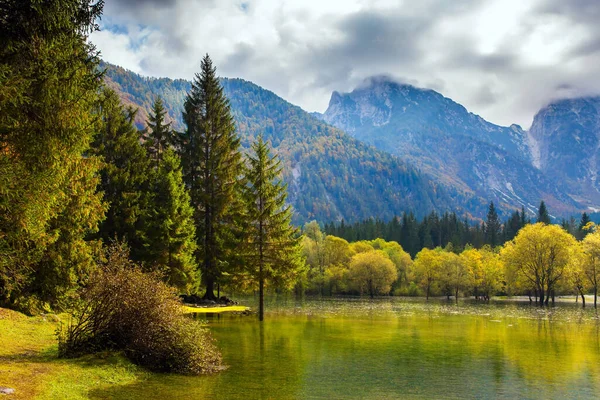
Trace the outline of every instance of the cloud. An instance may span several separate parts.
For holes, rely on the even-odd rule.
[[[332,91],[350,91],[370,76],[385,75],[439,91],[492,122],[506,125],[517,123],[527,127],[538,109],[557,97],[600,94],[600,82],[597,78],[600,67],[600,4],[595,0],[491,0],[484,2],[473,0],[424,0],[417,2],[406,0],[302,0],[281,2],[276,0],[106,0],[104,23],[105,31],[93,34],[91,40],[101,49],[105,59],[146,75],[191,79],[198,70],[202,55],[210,53],[220,75],[247,79],[275,92],[287,100],[311,111],[325,111]]]

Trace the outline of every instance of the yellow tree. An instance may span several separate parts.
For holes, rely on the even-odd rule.
[[[369,243],[377,250],[381,250],[385,252],[396,267],[398,278],[395,286],[399,287],[404,283],[408,283],[408,273],[413,261],[410,256],[402,247],[399,243],[393,241],[387,242],[382,239],[377,239]]]
[[[468,285],[472,291],[476,299],[480,298],[479,297],[480,291],[480,287],[482,283],[482,260],[481,253],[477,249],[471,248],[467,248],[462,252],[460,256],[463,264],[464,264],[467,276]]]
[[[441,255],[442,249],[439,247],[433,250],[425,248],[420,251],[416,256],[413,265],[414,274],[418,284],[420,286],[425,290],[427,301],[434,285],[439,279],[442,263],[442,257]]]
[[[454,295],[457,303],[459,292],[468,288],[469,281],[469,277],[467,269],[462,257],[452,252],[446,251],[440,252],[441,260],[440,282],[449,300],[451,295]]]
[[[349,277],[355,284],[358,290],[362,293],[367,292],[372,299],[375,294],[389,294],[391,287],[397,276],[395,265],[384,252],[380,250],[371,250],[373,251],[359,253],[354,256],[350,262]]]
[[[595,231],[584,238],[581,244],[583,252],[583,270],[591,288],[593,289],[594,297],[594,308],[597,308],[597,298],[598,286],[600,279],[600,231]]]
[[[491,296],[502,289],[504,276],[504,267],[499,255],[492,250],[490,246],[486,245],[479,252],[481,256],[481,270],[480,283],[479,283],[482,296],[484,301],[489,301]]]
[[[576,243],[575,238],[559,226],[538,223],[529,225],[521,229],[515,239],[506,243],[501,252],[501,257],[507,268],[534,287],[541,304],[547,304],[551,295],[554,300],[554,290],[557,282],[563,278],[570,262],[571,250]]]
[[[586,275],[585,266],[585,258],[582,243],[577,243],[572,249],[570,264],[566,272],[566,285],[569,287],[574,289],[576,293],[576,302],[579,296],[581,296],[583,309],[585,306],[585,294],[588,289],[589,281]]]

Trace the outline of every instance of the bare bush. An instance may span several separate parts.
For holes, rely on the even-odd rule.
[[[211,373],[221,369],[221,357],[209,332],[197,322],[184,316],[180,301],[177,297],[174,289],[163,283],[158,275],[145,273],[129,260],[127,248],[123,245],[115,244],[106,251],[106,259],[92,276],[88,284],[82,292],[82,302],[69,325],[59,332],[59,354],[64,357],[74,357],[84,354],[107,350],[122,350],[126,356],[136,363],[155,371],[191,374]]]

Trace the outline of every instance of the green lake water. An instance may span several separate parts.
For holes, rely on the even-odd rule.
[[[252,316],[221,315],[207,318],[229,369],[210,377],[185,377],[170,375],[153,375],[137,387],[127,389],[143,398],[196,399],[383,399],[587,399],[600,398],[600,323],[594,309],[582,310],[568,303],[543,311],[525,304],[505,303],[487,304],[464,303],[458,305],[437,301],[430,303],[397,299],[347,300],[270,301],[266,321],[261,324]]]

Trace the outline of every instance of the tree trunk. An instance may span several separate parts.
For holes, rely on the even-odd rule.
[[[552,299],[552,304],[554,307],[555,303],[555,291],[553,288],[552,292],[551,301]]]
[[[594,289],[594,308],[597,308],[597,286],[595,286]]]
[[[430,287],[428,284],[426,291],[426,299],[428,302],[430,291]]]
[[[539,299],[539,305],[542,306],[544,305],[544,301],[545,297],[544,294],[545,294],[543,289],[539,289],[538,291]]]
[[[576,305],[578,303],[579,295],[576,291]]]
[[[458,286],[455,290],[455,301],[457,305],[458,303],[458,297],[459,291]]]
[[[264,319],[264,285],[263,270],[262,261],[261,263],[259,273],[259,321],[263,321]]]
[[[206,277],[206,291],[203,297],[201,298],[204,300],[209,300],[216,301],[217,299],[214,293],[214,289],[215,281],[212,277]]]
[[[532,301],[531,290],[528,291],[528,296],[530,304],[531,304],[533,300]]]
[[[580,290],[582,301],[582,308],[585,308],[586,307],[584,294],[583,291]]]

